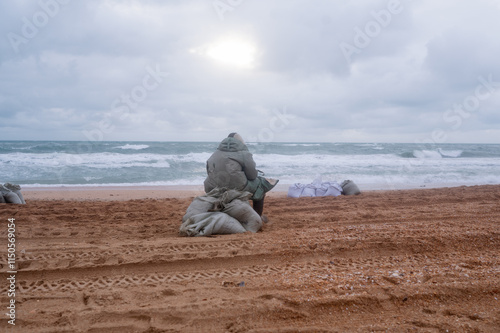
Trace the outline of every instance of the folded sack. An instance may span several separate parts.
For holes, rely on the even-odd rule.
[[[334,181],[330,182],[320,182],[316,181],[310,184],[304,184],[296,183],[290,186],[288,190],[287,196],[292,198],[305,197],[311,197],[334,196],[338,196],[342,194],[342,188],[340,184]]]

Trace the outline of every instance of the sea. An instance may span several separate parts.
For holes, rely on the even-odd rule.
[[[500,144],[429,144],[389,143],[274,143],[249,143],[247,145],[260,171],[267,177],[279,179],[281,186],[297,183],[307,184],[317,181],[335,181],[352,180],[362,189],[370,190],[493,184],[500,184]],[[0,141],[0,183],[10,182],[26,187],[68,187],[202,185],[206,175],[206,161],[218,146],[218,142],[103,142],[53,141]]]

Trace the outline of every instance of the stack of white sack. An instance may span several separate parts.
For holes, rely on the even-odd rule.
[[[342,194],[347,195],[357,195],[361,193],[357,185],[353,181],[349,180],[345,180],[340,185],[337,181],[332,181],[322,182],[320,178],[316,178],[311,184],[306,184],[296,183],[290,186],[288,192],[288,197],[296,198],[301,197],[311,197],[334,196],[338,196]]]

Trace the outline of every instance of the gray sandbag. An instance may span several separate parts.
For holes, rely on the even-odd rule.
[[[182,236],[208,236],[214,234],[229,234],[246,232],[247,231],[256,232],[260,230],[262,226],[262,219],[253,209],[248,202],[252,194],[246,191],[228,190],[225,188],[216,188],[207,194],[194,198],[187,210],[183,218],[179,233]]]
[[[16,184],[6,183],[3,185],[8,189],[15,193],[19,198],[20,199],[22,204],[26,204],[26,202],[21,192],[21,186]]]
[[[250,198],[253,198],[252,194],[246,191],[230,190],[223,190],[222,194],[220,197],[220,201],[216,203],[214,209],[219,208],[221,212],[225,213],[234,218],[248,231],[257,232],[262,228],[262,220],[259,214],[255,212],[249,203]]]
[[[247,200],[242,200],[236,199],[225,205],[224,209],[221,211],[236,219],[246,231],[257,233],[262,227],[262,219],[258,213],[252,208]]]
[[[23,203],[17,194],[13,192],[7,188],[3,185],[0,185],[0,192],[5,200],[6,203],[19,204],[23,204]]]
[[[3,194],[0,193],[0,203],[6,203],[5,198],[4,200]]]
[[[219,212],[208,212],[206,213],[198,214],[190,217],[185,221],[182,224],[179,231],[179,235],[190,237],[208,236],[216,234],[233,234],[246,232],[245,228],[239,223],[239,221],[225,213]]]
[[[201,196],[195,197],[191,203],[188,207],[184,216],[182,220],[184,222],[189,219],[189,218],[198,214],[205,213],[213,210],[215,204],[218,200],[217,198],[205,195]]]
[[[189,205],[183,218],[183,221],[194,215],[211,211],[222,211],[225,205],[230,202],[236,199],[243,200],[248,200],[253,195],[248,192],[243,192],[235,190],[229,190],[225,188],[216,188],[206,194],[194,198],[191,204]]]
[[[361,194],[361,192],[356,184],[351,180],[344,180],[346,181],[342,182],[341,186],[343,190],[343,194],[346,195],[357,195]]]
[[[17,194],[13,192],[8,192],[10,193],[4,194],[4,198],[6,202],[6,203],[19,204],[23,204],[23,203]]]

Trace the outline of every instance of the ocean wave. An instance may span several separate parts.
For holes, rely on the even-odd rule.
[[[78,166],[92,168],[100,168],[107,169],[129,167],[146,167],[169,168],[170,164],[168,160],[168,156],[152,154],[131,154],[131,155],[115,153],[74,154],[62,153],[30,154],[18,153],[0,155],[0,165],[11,167],[74,167]]]
[[[376,164],[385,165],[392,165],[396,163],[399,157],[393,154],[361,155],[336,155],[314,154],[287,155],[279,154],[257,154],[253,156],[257,164],[257,165],[273,167],[275,166],[282,167],[309,167],[324,166],[328,167],[333,166],[355,166],[362,165],[364,166]]]
[[[92,181],[93,180],[98,180],[104,178],[102,177],[93,177],[89,176],[87,177],[83,177],[84,180],[88,182]]]
[[[462,156],[464,152],[461,150],[445,150],[441,148],[437,148],[436,150],[414,150],[411,152],[405,152],[398,155],[401,157],[406,158],[429,159],[455,158],[463,157]]]
[[[428,159],[426,158],[433,159],[439,159],[443,157],[439,151],[435,150],[414,150],[413,152],[413,156],[416,158],[423,159]]]
[[[351,179],[358,184],[393,183],[405,184],[414,183],[422,184],[455,183],[469,184],[500,183],[500,145],[462,145],[448,144],[423,146],[414,144],[362,144],[271,143],[249,146],[258,168],[270,177],[279,178],[282,184],[299,182],[310,183],[320,174],[325,181]],[[201,185],[206,175],[206,162],[219,143],[102,142],[93,144],[91,149],[81,149],[83,143],[74,142],[51,143],[50,142],[0,142],[0,175],[3,180],[31,186],[35,184],[61,186],[65,183],[69,186],[117,186],[156,185]]]
[[[206,152],[202,153],[192,153],[182,154],[172,155],[168,155],[168,159],[172,161],[179,162],[189,162],[202,163],[204,166],[208,158],[213,154],[211,153]]]
[[[439,153],[444,157],[449,157],[454,158],[461,157],[463,152],[462,150],[444,150],[440,148],[438,148]]]
[[[114,149],[135,150],[141,150],[149,148],[149,145],[130,144],[129,144],[126,144],[126,145],[114,147]]]
[[[308,147],[321,146],[321,144],[317,143],[289,143],[285,144],[281,144],[284,146],[295,147]]]
[[[357,144],[353,144],[354,146],[363,147],[376,147],[380,145],[376,143],[359,143]]]
[[[62,167],[66,166],[73,167],[83,167],[108,169],[128,167],[141,167],[164,168],[169,168],[172,163],[194,163],[204,167],[207,160],[212,153],[198,153],[176,154],[155,154],[141,153],[131,154],[111,153],[107,152],[103,153],[78,154],[58,153],[45,153],[41,154],[29,153],[18,153],[4,154],[0,155],[0,166],[9,167]]]

